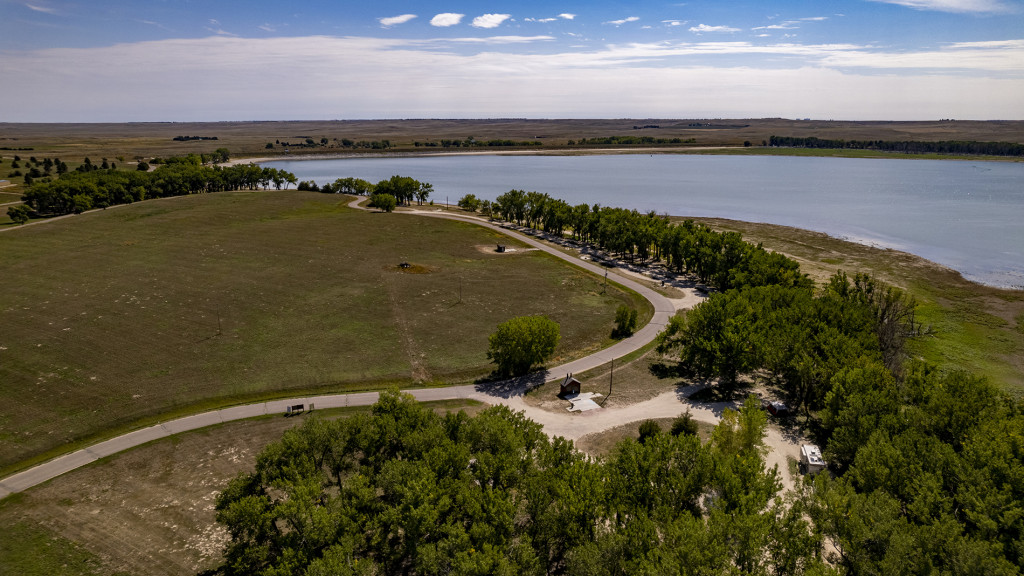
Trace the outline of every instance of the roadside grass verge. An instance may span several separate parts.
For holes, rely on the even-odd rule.
[[[7,474],[25,462],[170,416],[276,397],[372,389],[393,384],[408,386],[471,382],[491,372],[486,356],[487,338],[497,324],[515,315],[546,314],[561,325],[562,338],[552,363],[580,357],[609,344],[616,306],[636,303],[639,297],[610,285],[604,294],[604,281],[536,250],[501,255],[489,250],[498,242],[518,245],[500,234],[466,223],[403,215],[368,213],[347,208],[347,197],[292,191],[218,193],[139,203],[0,234],[0,322],[5,328],[0,337],[0,466]],[[404,274],[398,264],[408,261],[429,271],[425,274]]]
[[[158,575],[193,574],[216,567],[222,560],[222,548],[228,534],[216,524],[213,507],[216,496],[233,476],[254,468],[256,455],[269,443],[280,439],[285,430],[300,425],[310,417],[341,418],[371,410],[368,406],[315,411],[295,417],[267,416],[222,424],[165,438],[100,460],[0,502],[0,522],[4,527],[4,536],[0,540],[0,574],[68,574],[72,575],[113,574]],[[487,406],[467,399],[425,403],[438,412],[464,411],[473,415]]]

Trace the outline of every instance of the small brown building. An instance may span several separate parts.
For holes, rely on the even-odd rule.
[[[574,378],[572,374],[568,373],[560,386],[560,392],[559,396],[575,395],[580,393],[581,387],[581,382]]]

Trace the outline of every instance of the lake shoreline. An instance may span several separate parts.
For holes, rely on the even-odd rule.
[[[707,146],[694,147],[603,148],[582,149],[562,148],[543,150],[535,149],[469,150],[411,151],[405,150],[389,152],[322,152],[243,157],[232,159],[220,166],[230,166],[241,164],[289,161],[305,161],[378,158],[410,158],[468,156],[587,156],[635,154],[696,155],[719,156],[727,155],[759,157],[766,156],[787,157],[869,159],[926,160],[989,162],[1024,162],[1024,158],[996,156],[956,156],[952,155],[892,153],[866,150],[848,150],[771,147]],[[824,152],[837,152],[830,155]]]

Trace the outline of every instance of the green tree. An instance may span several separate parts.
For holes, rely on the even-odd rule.
[[[21,204],[19,205],[8,207],[7,213],[11,221],[19,225],[25,224],[30,219],[31,210],[28,206]]]
[[[489,349],[486,356],[497,365],[497,373],[502,376],[525,374],[534,365],[543,363],[553,354],[560,338],[559,325],[545,316],[525,316],[513,318],[500,324],[495,332],[489,338]]]
[[[393,212],[397,205],[397,200],[393,195],[385,193],[374,193],[370,198],[370,206],[375,207],[385,212]]]
[[[458,206],[463,209],[472,212],[476,212],[480,205],[480,200],[473,194],[467,194],[461,198],[458,202]]]

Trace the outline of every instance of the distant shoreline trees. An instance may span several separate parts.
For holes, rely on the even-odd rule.
[[[819,149],[842,149],[873,150],[908,153],[926,153],[968,155],[1018,156],[1024,156],[1024,144],[1005,142],[951,141],[899,141],[824,139],[813,137],[789,137],[772,135],[767,143],[772,147],[785,147]]]

